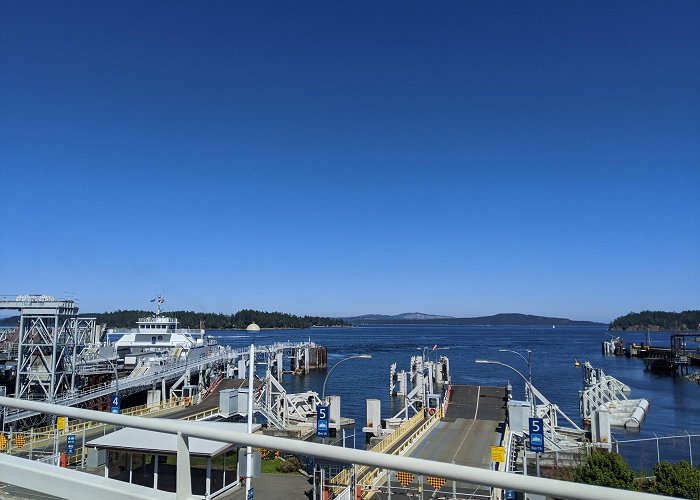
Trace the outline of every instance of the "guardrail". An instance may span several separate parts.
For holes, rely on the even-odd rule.
[[[442,414],[441,410],[421,422],[418,422],[418,426],[411,431],[406,432],[401,436],[394,439],[393,443],[400,441],[400,439],[410,433],[409,438],[404,441],[392,454],[402,456],[429,430],[440,421]],[[365,474],[357,483],[362,486],[363,494],[363,498],[369,498],[374,494],[373,489],[374,485],[382,480],[386,469],[377,467]],[[384,449],[388,449],[392,446],[390,444]]]
[[[61,414],[78,420],[94,420],[107,424],[176,434],[178,440],[177,475],[176,482],[178,490],[175,494],[129,484],[68,469],[61,469],[11,456],[0,454],[0,481],[44,493],[72,492],[64,496],[70,498],[99,498],[103,500],[117,500],[130,495],[135,498],[191,498],[188,436],[260,448],[274,449],[297,455],[304,455],[359,465],[440,477],[450,480],[574,500],[664,500],[668,497],[637,492],[501,472],[467,466],[321,444],[272,436],[211,428],[189,421],[145,418],[99,412],[76,408],[66,408],[50,404],[0,397],[1,405],[49,414]]]
[[[425,410],[422,410],[405,422],[400,425],[395,431],[388,435],[373,447],[369,450],[378,453],[386,453],[390,448],[403,439],[406,435],[411,434],[411,438],[400,444],[402,445],[391,453],[397,455],[403,455],[408,448],[428,429],[441,418],[442,413],[439,412],[425,419]],[[329,483],[333,489],[334,494],[338,494],[349,486],[353,475],[353,470],[348,468],[343,470],[331,479]],[[379,468],[371,468],[367,466],[360,466],[354,470],[355,477],[361,478],[358,483],[367,487],[371,486],[381,472]]]
[[[11,433],[6,435],[0,434],[0,452],[14,454],[44,447],[52,443],[57,438],[62,436],[96,430],[106,425],[96,421],[90,420],[88,421],[69,421],[63,429],[58,429],[56,425],[32,428],[27,431]],[[191,402],[190,398],[172,398],[155,405],[145,404],[123,410],[121,415],[138,416],[144,417],[150,415],[154,415],[163,411],[175,408],[189,406]],[[191,419],[203,418],[218,413],[218,408],[207,410],[186,418]]]

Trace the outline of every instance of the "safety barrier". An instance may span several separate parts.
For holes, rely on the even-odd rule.
[[[393,450],[392,454],[401,456],[429,429],[440,420],[443,412],[439,411],[426,419],[426,410],[422,410],[401,425],[393,432],[387,436],[369,450],[378,453],[386,453],[391,447],[400,442],[405,436],[410,434],[409,439],[405,440],[397,449]],[[365,489],[370,489],[372,485],[380,476],[384,472],[379,468],[371,468],[367,466],[360,466],[355,469],[354,476],[362,479],[358,483]],[[352,468],[346,468],[329,481],[335,495],[339,495],[344,490],[348,488],[352,480],[353,472]]]
[[[69,417],[81,420],[95,420],[111,425],[169,433],[177,436],[176,494],[139,486],[69,469],[62,469],[0,453],[0,482],[30,489],[34,491],[70,498],[99,498],[103,500],[120,500],[125,497],[146,499],[161,498],[165,499],[192,498],[188,437],[194,437],[261,448],[274,449],[293,454],[309,456],[369,467],[376,467],[462,482],[574,500],[665,500],[663,496],[516,474],[511,474],[468,466],[327,445],[258,434],[253,434],[198,425],[194,422],[166,419],[141,418],[75,408],[64,408],[50,404],[0,397],[0,405],[49,414],[63,413]]]
[[[48,445],[51,445],[56,438],[62,436],[96,430],[107,425],[102,423],[93,421],[69,421],[66,426],[59,430],[56,425],[34,428],[21,432],[14,432],[4,435],[0,433],[0,452],[14,454],[37,448],[44,448]],[[167,410],[189,406],[191,402],[190,398],[172,398],[154,405],[145,404],[121,410],[121,415],[138,416],[153,416]],[[209,414],[218,413],[218,407],[214,412]],[[199,412],[203,414],[208,412]]]

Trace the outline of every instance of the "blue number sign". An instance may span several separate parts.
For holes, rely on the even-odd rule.
[[[117,394],[116,394],[111,397],[111,403],[110,412],[114,414],[118,414],[120,413],[121,401],[121,396]]]
[[[67,454],[72,455],[75,451],[75,435],[67,435],[66,438],[66,450]]]
[[[530,417],[529,420],[530,448],[530,451],[537,452],[544,452],[544,443],[543,430],[544,426],[542,418],[534,418]]]
[[[328,437],[329,433],[329,406],[317,406],[317,435],[320,437]]]

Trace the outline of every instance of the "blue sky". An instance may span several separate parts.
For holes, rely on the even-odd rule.
[[[662,2],[131,2],[107,4],[91,2],[5,2],[0,20],[0,193],[4,207],[0,294],[39,293],[78,297],[83,312],[145,307],[156,292],[165,294],[168,308],[226,312],[250,308],[305,314],[344,315],[414,311],[461,316],[516,312],[606,321],[630,311],[698,309],[700,301],[700,2]]]

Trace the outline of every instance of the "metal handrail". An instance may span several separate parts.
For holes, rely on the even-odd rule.
[[[325,459],[424,475],[436,476],[451,480],[575,500],[603,499],[614,500],[665,500],[662,496],[590,485],[515,474],[509,474],[469,466],[452,464],[410,457],[399,456],[327,445],[260,434],[247,433],[199,425],[195,422],[165,419],[153,419],[98,412],[77,408],[63,408],[57,405],[0,397],[0,405],[49,414],[63,413],[69,417],[85,420],[94,420],[108,424],[193,437],[260,448],[274,449],[297,455],[306,455]],[[18,477],[13,474],[19,467],[16,457],[6,457],[0,454],[0,482],[25,484],[26,476]],[[41,484],[41,489],[48,489],[52,486],[51,482],[62,482],[62,477],[44,476],[44,468],[33,471],[25,467],[24,474],[37,474],[37,481],[31,484]],[[183,454],[187,454],[187,441],[180,438]],[[98,490],[108,486],[101,481],[94,486]],[[101,491],[95,491],[95,496],[99,496]]]

